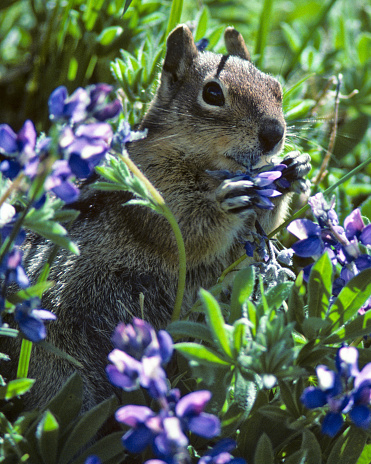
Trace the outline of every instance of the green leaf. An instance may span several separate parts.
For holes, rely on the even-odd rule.
[[[305,428],[303,431],[303,435],[301,449],[307,451],[306,455],[307,459],[306,458],[305,464],[321,464],[322,458],[321,448],[316,437],[309,429]]]
[[[249,321],[246,319],[240,319],[234,323],[233,334],[233,344],[236,358],[240,352],[241,348],[246,344],[246,334],[249,330],[248,325]]]
[[[37,346],[41,347],[47,351],[61,358],[66,360],[74,365],[78,368],[83,368],[83,365],[76,359],[64,351],[60,349],[51,343],[50,343],[45,340],[40,341]]]
[[[182,343],[178,343],[174,345],[174,348],[181,353],[188,359],[195,361],[201,364],[218,365],[222,365],[226,366],[230,364],[229,362],[224,359],[215,351],[203,345],[200,345],[196,343],[186,342]]]
[[[176,25],[180,23],[181,16],[183,7],[183,0],[172,0],[172,5],[171,9],[168,23],[166,33],[166,38],[170,32],[176,27]]]
[[[293,282],[283,282],[271,288],[269,291],[265,292],[265,297],[267,305],[271,311],[275,310],[275,311],[281,307],[283,302],[290,296],[292,288],[294,284]],[[263,307],[262,303],[258,303],[258,312],[263,311]]]
[[[125,0],[125,3],[123,11],[123,15],[125,14],[129,7],[132,1],[133,0]]]
[[[54,283],[50,281],[46,282],[44,281],[22,290],[21,290],[14,294],[7,296],[7,300],[13,304],[17,304],[34,297],[40,297],[43,293],[54,285]]]
[[[23,394],[30,390],[34,383],[35,383],[35,379],[23,378],[18,378],[20,379],[11,380],[4,386],[0,386],[0,399],[9,400],[15,397]]]
[[[228,334],[225,328],[225,324],[220,307],[218,302],[211,293],[201,288],[200,291],[200,297],[204,307],[206,314],[208,325],[213,335],[214,340],[222,351],[229,357],[232,358],[232,352],[230,347]]]
[[[177,321],[167,325],[166,330],[174,337],[189,337],[195,339],[197,339],[211,343],[213,342],[213,338],[211,332],[209,328],[203,324],[191,321]]]
[[[352,320],[347,323],[338,330],[336,332],[332,332],[330,336],[321,341],[326,344],[332,344],[337,343],[344,342],[348,340],[357,338],[358,337],[362,337],[371,333],[371,311],[367,311],[364,315],[359,315]]]
[[[117,406],[117,397],[111,397],[96,406],[84,414],[73,429],[69,434],[59,456],[58,464],[67,464],[76,454],[80,450],[94,437],[100,428],[108,418],[115,410]]]
[[[255,453],[254,458],[254,464],[274,464],[274,456],[273,447],[271,442],[267,435],[263,433],[260,438],[257,444]]]
[[[65,429],[77,418],[81,410],[82,405],[83,387],[81,376],[76,372],[70,376],[56,395],[48,403],[45,408],[49,410],[56,418],[59,424],[61,433],[64,433]]]
[[[119,26],[112,26],[104,29],[96,39],[101,45],[105,46],[109,45],[123,33],[123,28]]]
[[[206,6],[203,6],[202,10],[199,13],[197,19],[197,25],[194,36],[195,37],[195,41],[199,41],[200,40],[205,36],[207,27],[208,19],[209,14]]]
[[[303,295],[305,291],[305,288],[303,284],[303,272],[300,272],[295,281],[290,294],[288,302],[288,308],[287,313],[289,322],[295,322],[299,330],[305,318],[304,306],[304,302]]]
[[[371,268],[363,270],[363,271],[351,279],[341,291],[337,298],[331,307],[327,320],[331,321],[331,331],[337,330],[341,326],[347,322],[358,311],[371,295]]]
[[[332,263],[327,253],[324,253],[313,266],[310,273],[308,285],[308,311],[309,317],[323,318],[326,314],[328,309],[330,296],[332,291]]]
[[[108,463],[116,463],[121,462],[125,455],[122,443],[123,432],[115,432],[103,438],[95,443],[90,447],[80,456],[70,464],[84,464],[86,459],[90,456],[96,455],[101,459],[102,464]]]
[[[56,419],[50,411],[46,410],[42,416],[42,418],[37,427],[36,434],[37,442],[39,451],[42,457],[45,464],[55,464],[56,462],[58,447],[59,429],[59,425]]]
[[[371,444],[366,444],[357,462],[357,464],[370,464],[371,462]]]
[[[327,464],[356,464],[363,450],[367,440],[367,434],[361,429],[354,426],[351,426],[344,431],[342,435],[338,438],[333,446],[330,454],[326,463]]]
[[[238,319],[242,318],[242,306],[250,296],[254,288],[255,278],[255,272],[253,266],[249,266],[240,270],[237,274],[234,280],[233,285],[231,299],[231,309],[228,323],[232,324]]]

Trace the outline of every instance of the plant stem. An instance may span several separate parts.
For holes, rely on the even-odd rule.
[[[178,321],[180,317],[182,303],[185,289],[186,277],[186,255],[184,241],[178,224],[175,217],[166,204],[165,201],[161,195],[130,158],[119,153],[118,156],[123,161],[133,174],[141,180],[145,184],[148,191],[149,191],[157,205],[160,207],[161,213],[169,222],[175,236],[179,255],[179,265],[178,284],[175,302],[171,320],[171,322]]]
[[[18,364],[17,374],[17,378],[26,378],[28,375],[29,365],[31,354],[32,349],[32,345],[33,345],[31,341],[24,339],[23,338],[22,342],[20,354]]]

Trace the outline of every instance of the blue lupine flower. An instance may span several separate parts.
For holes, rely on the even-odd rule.
[[[297,255],[303,257],[319,257],[323,252],[325,248],[321,235],[321,227],[308,219],[298,219],[293,221],[287,226],[287,230],[298,238],[300,240],[293,245],[292,248]]]
[[[163,431],[162,427],[161,418],[157,415],[149,408],[145,406],[133,405],[128,405],[120,408],[116,411],[115,416],[116,420],[131,427],[131,429],[122,437],[123,444],[128,451],[132,453],[141,453],[147,446],[152,444],[155,437]]]
[[[246,464],[246,460],[242,458],[234,458],[229,452],[236,448],[236,442],[231,439],[227,438],[222,440],[221,440],[211,449],[199,460],[198,464]]]
[[[16,306],[14,317],[15,321],[18,323],[19,327],[25,338],[33,342],[38,342],[46,338],[46,330],[43,321],[53,320],[57,319],[55,315],[49,311],[42,309],[36,309],[34,305],[37,305],[38,299],[30,300]]]
[[[144,357],[149,357],[159,355],[163,364],[167,363],[171,358],[173,351],[173,345],[171,337],[166,331],[159,331],[157,335],[152,326],[148,323],[138,318],[134,318],[132,324],[126,324],[122,323],[117,326],[112,337],[112,342],[117,349],[124,351],[135,359],[140,360]]]
[[[211,393],[207,390],[200,390],[187,394],[178,401],[175,407],[176,414],[182,421],[185,428],[196,434],[205,438],[212,438],[220,434],[220,421],[216,416],[203,412],[207,403],[211,397]]]
[[[154,439],[153,446],[155,455],[160,458],[167,460],[169,462],[173,457],[183,453],[185,451],[188,444],[188,438],[184,435],[179,418],[172,416],[167,416],[162,421],[162,431]]]
[[[325,366],[318,366],[316,370],[318,379],[318,387],[309,387],[305,389],[301,397],[301,401],[307,408],[311,409],[328,405],[329,411],[326,415],[322,423],[322,432],[332,437],[338,433],[344,423],[343,414],[348,414],[353,423],[358,427],[367,429],[371,423],[371,413],[370,409],[371,397],[371,363],[367,364],[360,372],[358,369],[358,352],[356,348],[343,346],[338,351],[336,357],[336,367],[338,372],[332,371]],[[351,380],[354,380],[353,388],[351,388]]]
[[[4,284],[7,286],[13,282],[17,284],[22,288],[25,288],[29,286],[29,280],[22,266],[22,252],[19,248],[15,246],[4,258],[0,266],[0,272],[4,277]]]
[[[79,194],[79,190],[70,180],[73,174],[68,164],[68,160],[56,160],[53,165],[51,174],[47,178],[44,185],[46,190],[51,191],[58,197],[66,203],[71,203],[77,200]]]
[[[17,135],[11,128],[11,127],[5,124],[0,125],[0,153],[6,154],[7,158],[0,163],[0,170],[3,174],[3,175],[11,179],[15,178],[21,170],[21,169],[26,168],[29,163],[38,163],[38,158],[35,152],[36,139],[37,135],[34,125],[31,120],[27,120]]]
[[[371,224],[365,226],[364,222],[361,215],[359,208],[356,208],[352,213],[345,218],[344,222],[344,226],[345,232],[347,239],[351,241],[355,238],[359,241],[366,246],[371,244]]]
[[[117,348],[112,351],[107,358],[114,364],[107,366],[106,371],[111,382],[115,385],[129,391],[137,389],[140,385],[148,390],[149,394],[154,398],[160,398],[166,396],[168,390],[167,383],[166,374],[161,366],[170,360],[173,350],[172,340],[169,334],[164,331],[160,331],[157,335],[151,325],[140,319],[134,318],[132,324],[119,324],[115,330],[112,339],[113,343]]]
[[[67,121],[73,124],[81,122],[87,119],[88,117],[92,117],[99,121],[103,121],[117,116],[122,108],[121,103],[117,99],[112,102],[108,103],[107,100],[108,95],[112,92],[113,88],[106,84],[97,84],[86,89],[78,88],[69,97],[66,87],[62,86],[55,89],[50,96],[48,100],[50,120]]]

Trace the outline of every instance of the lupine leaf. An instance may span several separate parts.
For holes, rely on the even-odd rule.
[[[0,386],[0,399],[10,400],[10,399],[23,394],[27,392],[33,385],[35,383],[35,379],[23,378],[18,378],[20,379],[11,380],[4,386]]]
[[[237,274],[234,280],[233,285],[231,299],[231,308],[230,312],[229,323],[232,324],[238,319],[242,317],[242,306],[252,293],[254,287],[255,279],[255,272],[253,266],[249,266],[240,270]]]
[[[203,289],[200,289],[200,297],[203,303],[206,314],[208,325],[213,335],[214,340],[218,345],[221,350],[229,357],[232,357],[232,352],[230,347],[228,334],[225,328],[225,324],[220,307],[218,302],[211,293]]]
[[[50,411],[46,410],[43,415],[42,418],[37,427],[36,433],[38,448],[41,455],[45,464],[55,464],[56,462],[58,447],[59,429],[59,425],[56,419]]]
[[[364,270],[350,280],[342,290],[332,305],[327,319],[331,322],[331,332],[337,329],[342,325],[346,323],[350,318],[354,316],[371,295],[371,268],[369,268]]]
[[[178,343],[174,345],[175,349],[180,352],[186,357],[191,360],[201,364],[222,365],[226,366],[230,364],[224,359],[215,351],[205,346],[194,343],[189,342],[189,343],[183,342],[185,343]]]
[[[273,447],[271,442],[267,435],[263,433],[258,442],[256,448],[254,459],[254,464],[274,464],[274,456]]]
[[[313,317],[322,318],[326,315],[332,290],[332,263],[327,253],[324,253],[313,266],[310,273],[308,285],[308,311],[309,317]]]

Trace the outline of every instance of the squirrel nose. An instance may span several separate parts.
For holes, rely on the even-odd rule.
[[[258,136],[261,145],[264,151],[268,152],[272,150],[282,139],[284,135],[285,129],[282,123],[277,120],[273,119],[274,120],[267,120],[263,121],[262,125],[259,131]]]

